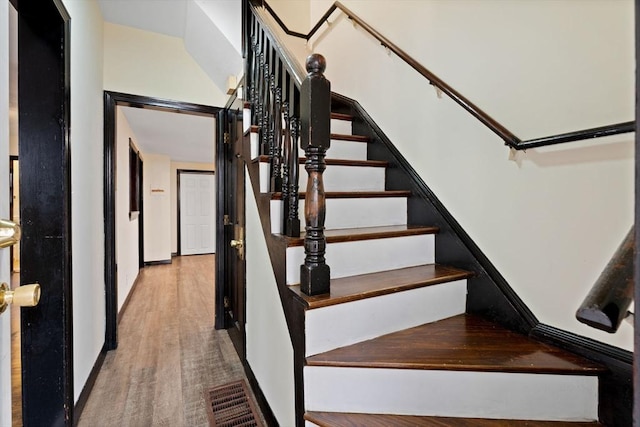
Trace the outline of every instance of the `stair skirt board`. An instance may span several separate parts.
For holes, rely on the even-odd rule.
[[[344,277],[433,263],[435,262],[435,238],[433,234],[428,234],[376,239],[334,243],[327,244],[326,256],[326,263],[330,266],[332,278]],[[286,253],[287,285],[300,283],[300,267],[304,262],[305,255],[303,246],[287,247]]]
[[[353,122],[351,120],[331,119],[330,125],[331,133],[337,134],[341,134],[352,135],[352,127]],[[333,141],[332,143],[332,149],[333,147]]]
[[[407,223],[407,197],[388,197],[384,198],[362,198],[340,199],[326,198],[326,210],[325,229],[340,229],[362,227],[372,227],[394,225],[403,225]],[[279,200],[272,200],[270,205],[271,225],[271,232],[275,234],[282,234],[283,214],[283,202]],[[299,211],[303,216],[305,200],[299,200]],[[303,224],[305,219],[301,218]]]
[[[325,192],[338,191],[344,192],[353,191],[385,191],[385,168],[381,167],[336,165],[329,165],[323,174],[324,188]],[[261,193],[265,193],[269,192],[270,177],[270,165],[266,162],[260,162],[260,189]],[[299,185],[299,190],[304,192],[306,188],[308,175],[302,164],[300,168]]]
[[[318,411],[397,414],[402,415],[432,415],[456,417],[544,420],[559,421],[583,421],[598,420],[598,377],[590,376],[454,371],[318,367],[306,366],[304,370],[305,411]]]
[[[458,280],[453,282],[449,282],[361,300],[314,309],[306,311],[306,357],[352,344],[404,329],[440,320],[464,313],[466,304],[467,280]]]

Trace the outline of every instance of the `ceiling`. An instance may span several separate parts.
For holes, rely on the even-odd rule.
[[[184,113],[169,112],[151,109],[130,107],[117,107],[121,108],[136,138],[134,142],[143,153],[163,154],[169,156],[173,162],[191,162],[210,163],[214,162],[215,140],[215,118]]]
[[[225,94],[228,76],[238,76],[242,70],[241,45],[241,2],[237,0],[98,0],[105,21],[175,37],[182,38],[187,51],[220,89]],[[212,162],[214,158],[214,150],[215,122],[214,118],[140,108],[121,107],[136,137],[136,143],[143,152],[168,155],[173,161],[190,162]]]

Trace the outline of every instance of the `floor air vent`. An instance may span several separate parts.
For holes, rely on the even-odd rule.
[[[243,380],[210,389],[205,394],[210,422],[211,427],[262,427],[262,424],[257,414],[253,403],[249,396],[246,384]]]

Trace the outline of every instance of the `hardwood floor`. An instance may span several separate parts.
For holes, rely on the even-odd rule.
[[[242,366],[226,331],[214,331],[214,255],[175,257],[172,264],[145,267],[140,273],[139,281],[118,327],[119,345],[117,350],[109,352],[79,421],[78,427],[113,426],[189,426],[209,426],[203,392],[212,387],[245,378]]]

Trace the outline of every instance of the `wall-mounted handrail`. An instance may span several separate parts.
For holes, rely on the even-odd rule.
[[[387,48],[429,81],[431,85],[435,86],[472,115],[503,140],[508,147],[517,150],[523,150],[563,143],[628,133],[635,131],[635,121],[615,124],[533,139],[523,141],[492,117],[433,73],[350,10],[338,1],[335,1],[307,34],[291,31],[272,8],[263,0],[264,7],[272,16],[286,34],[307,40],[311,39],[314,35],[336,10],[340,10],[350,19],[381,43],[383,47]]]

